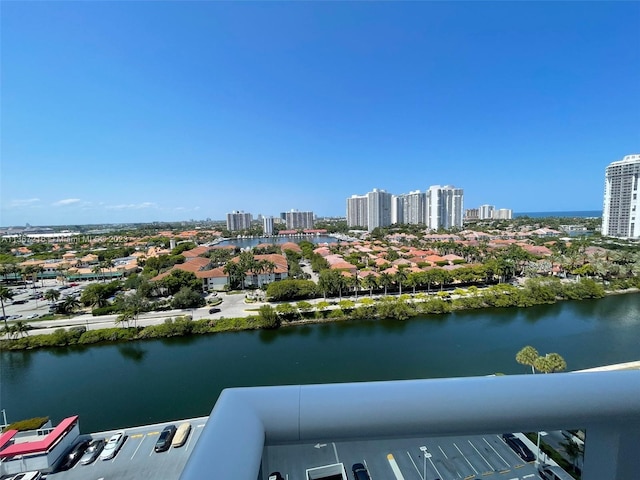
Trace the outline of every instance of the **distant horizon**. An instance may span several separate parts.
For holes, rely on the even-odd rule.
[[[23,225],[12,225],[4,226],[0,225],[0,230],[15,228],[25,229],[27,224],[32,228],[62,227],[77,226],[97,226],[120,225],[132,225],[137,224],[148,225],[158,223],[162,224],[169,223],[201,223],[205,222],[218,223],[226,222],[226,218],[221,219],[193,219],[146,221],[134,222],[124,222],[82,223],[73,222],[65,224],[32,224],[28,222]],[[602,209],[595,209],[591,210],[552,211],[528,212],[513,212],[513,219],[523,216],[530,216],[533,218],[555,217],[564,218],[569,218],[573,217],[578,218],[597,217],[602,216]],[[347,219],[343,216],[315,216],[319,219]],[[586,214],[598,213],[598,215],[586,215]],[[571,214],[584,214],[582,215],[569,215]],[[567,215],[558,215],[560,214],[569,214]]]
[[[488,204],[518,212],[577,211],[583,205],[603,205],[605,167],[627,155],[639,153],[640,107],[640,43],[636,40],[640,2],[3,2],[1,19],[2,61],[0,225],[152,223],[167,218],[222,218],[234,209],[271,216],[293,208],[329,216],[345,216],[347,198],[379,188],[397,195],[444,184],[463,189],[466,209]]]

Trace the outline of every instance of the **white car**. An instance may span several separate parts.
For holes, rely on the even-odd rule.
[[[125,438],[125,431],[119,431],[112,435],[107,442],[99,457],[102,460],[108,460],[113,458],[117,453],[120,448],[124,442]]]

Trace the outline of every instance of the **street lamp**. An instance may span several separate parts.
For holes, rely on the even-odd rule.
[[[432,455],[427,451],[427,447],[426,446],[423,446],[419,447],[423,454],[423,480],[426,480],[426,463],[427,459],[432,457]]]
[[[542,436],[546,436],[548,432],[542,431],[538,431],[537,434],[537,446],[536,459],[536,463],[535,461],[536,466],[539,466],[540,462],[540,437]]]

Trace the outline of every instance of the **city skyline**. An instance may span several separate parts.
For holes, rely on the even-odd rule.
[[[378,188],[391,192],[425,191],[431,185],[459,185],[465,190],[465,208],[487,204],[510,207],[515,212],[601,210],[606,165],[639,151],[640,101],[640,46],[637,41],[638,3],[541,3],[348,3],[106,2],[11,2],[3,4],[2,37],[1,226],[124,223],[213,218],[220,221],[235,210],[273,215],[293,208],[323,217],[345,217],[345,197]]]

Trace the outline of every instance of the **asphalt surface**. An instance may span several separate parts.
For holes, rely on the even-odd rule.
[[[198,439],[207,420],[207,416],[195,419],[181,420],[154,425],[123,429],[127,437],[124,443],[114,458],[110,460],[95,460],[92,464],[82,465],[78,463],[68,470],[46,475],[47,479],[62,480],[93,480],[104,479],[133,480],[148,479],[177,480],[181,473]],[[155,453],[154,447],[160,433],[165,425],[174,424],[177,428],[183,421],[190,421],[192,429],[187,441],[182,447],[176,448],[171,447],[165,452]],[[109,438],[111,434],[118,430],[91,434],[90,438]],[[90,437],[83,434],[83,438]]]
[[[267,480],[270,472],[279,471],[286,480],[304,480],[306,469],[343,462],[349,479],[353,478],[352,465],[359,462],[366,465],[372,480],[425,480],[425,466],[427,480],[493,479],[508,480],[535,480],[540,478],[534,462],[526,463],[503,441],[501,435],[372,440],[345,442],[333,442],[329,440],[312,444],[273,446],[266,447],[263,457],[262,480]],[[425,447],[430,457],[426,459],[420,447]]]

